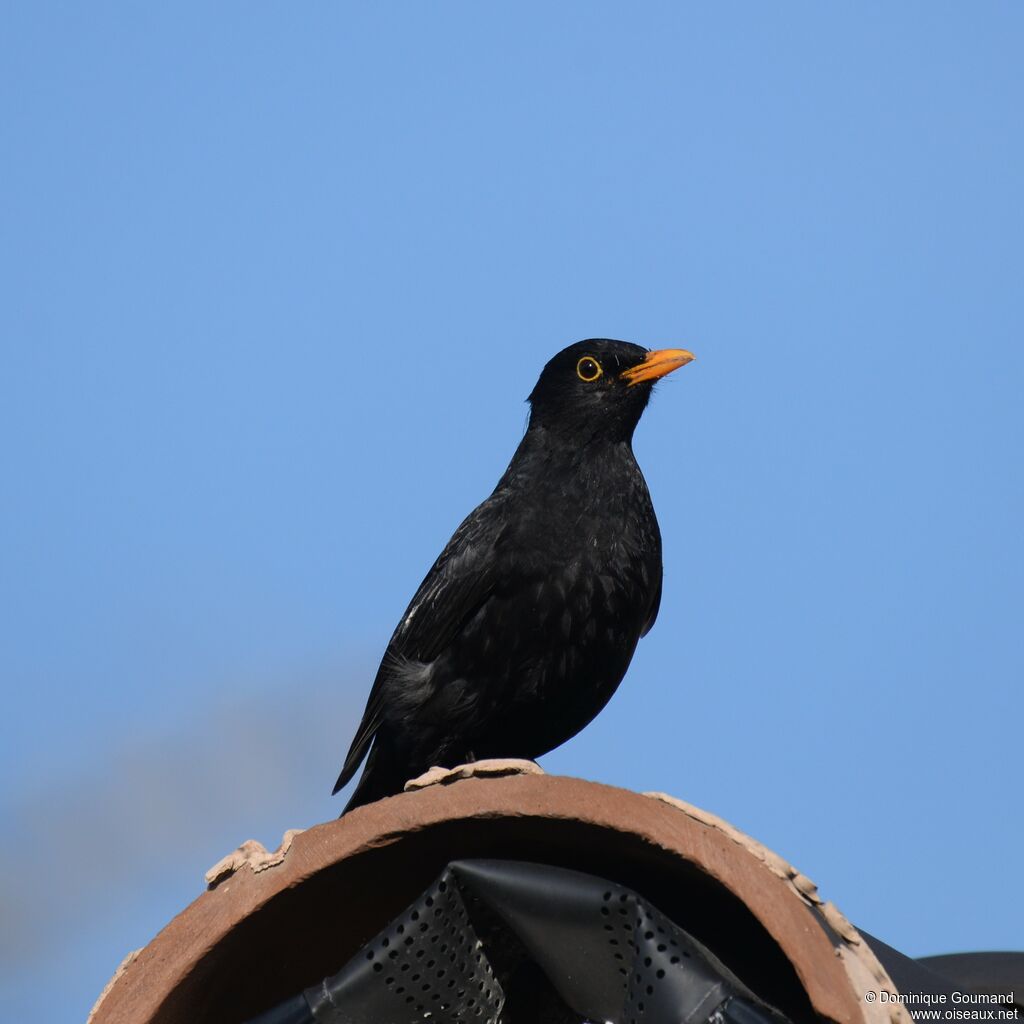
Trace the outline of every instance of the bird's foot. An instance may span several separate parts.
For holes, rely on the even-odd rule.
[[[447,784],[464,779],[475,777],[496,777],[523,774],[544,774],[543,769],[532,760],[509,758],[495,758],[475,761],[450,768],[434,766],[421,775],[406,782],[404,787],[405,791],[419,790],[436,784]]]

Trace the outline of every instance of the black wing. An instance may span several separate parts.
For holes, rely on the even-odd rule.
[[[498,579],[496,550],[504,532],[503,501],[493,495],[475,510],[458,528],[422,582],[391,638],[373,685],[361,723],[356,733],[333,792],[337,793],[354,775],[383,720],[385,680],[403,661],[432,662],[446,648],[492,594]]]
[[[663,576],[659,565],[658,580],[656,590],[652,600],[649,612],[640,634],[641,638],[645,637],[654,625],[658,615],[662,596],[663,582]]]

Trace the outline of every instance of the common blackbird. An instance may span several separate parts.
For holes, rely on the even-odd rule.
[[[662,587],[661,536],[647,487],[631,448],[632,437],[656,380],[694,359],[689,352],[677,349],[651,351],[624,341],[590,339],[567,347],[548,362],[529,398],[531,412],[527,431],[494,492],[463,521],[428,573],[391,637],[334,792],[348,783],[369,751],[366,767],[344,811],[402,791],[405,782],[435,765],[449,766],[495,757],[534,759],[573,737],[606,705],[624,675],[639,639],[650,630],[658,612]]]

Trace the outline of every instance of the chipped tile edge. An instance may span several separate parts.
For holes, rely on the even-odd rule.
[[[820,916],[840,941],[837,951],[854,991],[861,995],[863,1019],[870,1024],[913,1024],[911,1016],[903,1004],[870,1002],[864,998],[867,992],[881,990],[898,991],[877,957],[856,929],[834,904],[822,899],[814,882],[779,855],[720,817],[664,792],[648,791],[641,795],[668,805],[707,827],[719,832],[761,861],[771,872],[784,881],[811,910]]]
[[[302,833],[305,829],[289,829],[283,835],[281,843],[275,851],[269,851],[257,840],[246,840],[242,844],[211,867],[204,875],[207,886],[212,889],[244,867],[248,866],[254,874],[276,866],[283,862],[291,847],[296,836]]]
[[[445,785],[473,777],[489,778],[519,775],[543,775],[547,773],[535,762],[526,759],[510,758],[493,758],[459,765],[449,768],[434,766],[422,774],[406,782],[404,786],[404,792],[416,791],[436,785]]]
[[[86,1024],[92,1024],[104,1001],[114,986],[143,951],[143,947],[129,952],[122,960],[104,987],[93,1006],[88,1016]]]

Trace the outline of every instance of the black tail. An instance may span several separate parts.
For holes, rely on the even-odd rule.
[[[401,793],[409,775],[407,767],[401,758],[396,757],[390,744],[382,743],[379,734],[375,740],[367,758],[366,764],[353,793],[342,812],[342,816],[357,807],[374,802],[385,797]]]

